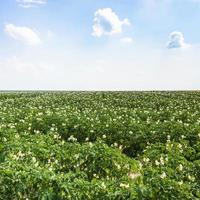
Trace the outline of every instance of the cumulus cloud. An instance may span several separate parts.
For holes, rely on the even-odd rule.
[[[115,34],[123,32],[122,31],[122,26],[126,25],[130,25],[130,23],[128,19],[126,17],[124,20],[120,20],[116,13],[110,8],[103,8],[105,9],[100,9],[95,12],[94,23],[93,27],[93,31],[92,35],[96,37],[100,37],[103,35],[111,35]]]
[[[21,6],[25,8],[35,7],[46,4],[47,2],[47,0],[16,0],[19,6]]]
[[[123,37],[125,38],[121,38],[120,41],[123,43],[129,44],[133,43],[133,38],[129,37]]]
[[[34,46],[40,44],[41,42],[41,40],[37,33],[35,32],[31,29],[27,27],[24,27],[16,26],[12,24],[7,24],[4,29],[7,34],[11,37],[16,40],[21,41],[28,45]]]
[[[185,42],[184,38],[183,33],[176,31],[172,32],[169,36],[169,40],[167,44],[167,48],[171,49],[176,48],[184,48],[189,46],[189,44],[185,43]]]

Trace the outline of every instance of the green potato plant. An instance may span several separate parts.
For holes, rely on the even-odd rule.
[[[73,199],[132,200],[137,199],[141,200],[174,199],[181,199],[196,200],[200,198],[200,98],[200,92],[192,92],[11,92],[0,92],[0,200],[15,199],[40,199],[44,200],[51,199]]]

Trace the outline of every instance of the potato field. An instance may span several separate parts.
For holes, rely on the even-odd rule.
[[[105,200],[196,200],[200,200],[200,92],[196,91],[189,92],[0,92],[0,200]]]

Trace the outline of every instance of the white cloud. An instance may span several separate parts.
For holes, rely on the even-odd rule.
[[[103,35],[111,35],[119,33],[123,32],[122,31],[122,26],[125,25],[130,25],[130,23],[128,19],[126,17],[124,20],[120,20],[116,13],[111,10],[113,9],[109,8],[103,8],[105,9],[100,9],[95,12],[95,16],[94,20],[93,31],[92,35],[96,37],[100,37]]]
[[[49,74],[56,74],[54,73],[54,69],[52,66],[49,62],[42,59],[37,59],[36,57],[32,58],[31,58],[13,55],[14,56],[11,56],[0,58],[0,89],[7,89],[16,90],[20,88],[21,89],[41,89],[41,86],[46,83],[47,80],[49,80],[47,76]],[[52,82],[48,81],[48,85]],[[44,76],[46,80],[44,82]]]
[[[167,48],[171,49],[176,48],[184,48],[189,46],[189,44],[185,43],[184,37],[182,33],[177,31],[172,32],[169,36],[169,40],[167,44]]]
[[[48,63],[48,65],[44,62],[38,61],[40,62],[34,61],[26,61],[28,60],[23,58],[13,55],[15,56],[9,57],[7,57],[3,59],[0,59],[0,69],[4,71],[11,72],[11,71],[15,73],[27,73],[37,74],[37,75],[41,73],[42,72],[48,71],[52,71],[53,69]]]
[[[16,0],[19,6],[21,6],[25,8],[35,7],[46,4],[47,2],[47,0]]]
[[[36,68],[35,64],[27,62],[24,61],[16,56],[14,56],[12,57],[6,58],[0,65],[0,66],[6,70],[12,69],[12,70],[16,72],[20,72],[31,71],[32,72],[36,70]]]
[[[120,41],[123,43],[129,44],[133,43],[133,38],[129,37],[123,37],[125,38],[121,38]]]
[[[63,90],[169,90],[200,89],[200,83],[199,79],[200,69],[200,46],[192,46],[184,51],[169,51],[166,49],[154,48],[148,42],[142,45],[137,43],[131,46],[115,44],[102,46],[101,48],[93,48],[89,51],[79,48],[75,53],[67,54],[63,50],[59,51],[55,48],[47,48],[46,51],[38,49],[32,48],[27,52],[19,52],[24,55],[17,55],[10,58],[0,57],[0,90],[7,89],[13,90],[28,89],[36,90],[34,89],[54,90],[58,89]],[[68,52],[75,52],[76,47],[72,45],[68,47]],[[79,59],[76,58],[78,54]]]
[[[27,27],[22,27],[16,26],[12,24],[7,24],[4,29],[7,34],[14,39],[17,40],[24,42],[24,43],[32,46],[37,45],[41,43],[41,39],[39,38],[38,34],[31,29]]]

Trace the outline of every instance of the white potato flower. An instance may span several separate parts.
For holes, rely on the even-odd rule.
[[[160,165],[159,161],[156,160],[155,162],[156,166],[159,166]]]
[[[178,167],[179,171],[182,171],[183,169],[183,165],[181,163]]]
[[[120,186],[121,187],[125,188],[129,188],[129,184],[127,184],[121,183]]]
[[[166,177],[166,173],[164,172],[159,176],[163,179]]]

